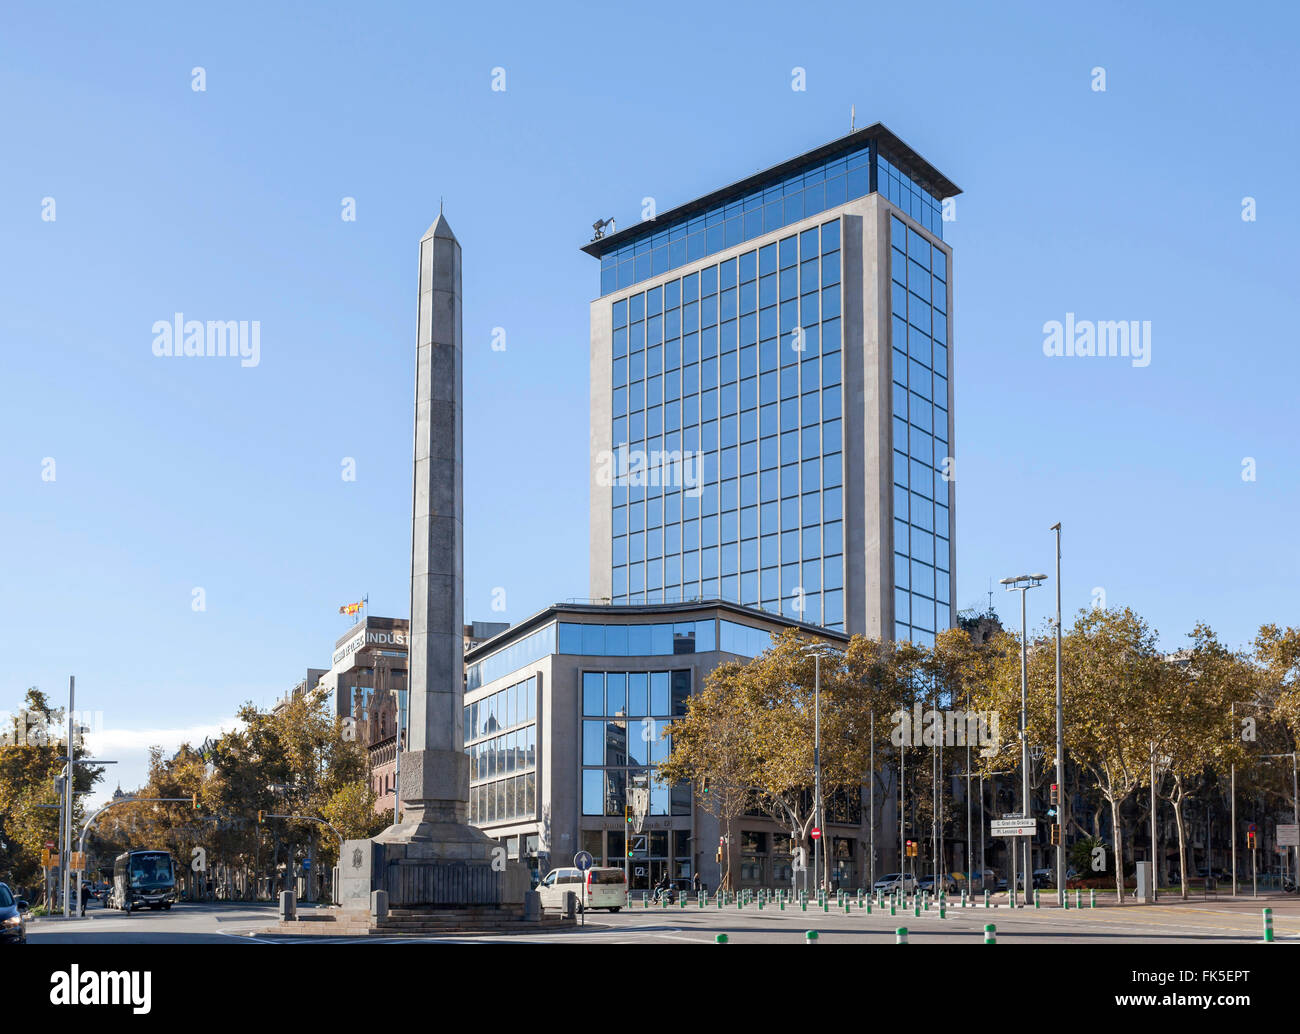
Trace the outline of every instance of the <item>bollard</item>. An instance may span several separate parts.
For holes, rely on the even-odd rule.
[[[1061,895],[1062,904],[1064,909],[1068,910],[1070,906],[1069,903],[1069,899],[1068,890]]]
[[[1095,909],[1096,907],[1096,890],[1093,888],[1090,892],[1090,908]]]
[[[906,927],[898,927],[896,930],[896,944],[908,944],[908,931]]]
[[[921,914],[921,906],[919,897],[914,900],[914,918],[919,918]]]
[[[816,944],[818,939],[818,934],[816,930],[807,930],[805,937],[805,943],[810,944]]]
[[[1034,893],[1034,909],[1040,909],[1040,892],[1038,888],[1035,888]]]
[[[891,898],[889,907],[891,916],[895,916],[897,904],[895,899]]]
[[[1263,942],[1270,943],[1274,942],[1274,936],[1272,916],[1272,909],[1267,907],[1263,909]]]
[[[990,893],[988,889],[984,889],[984,906],[986,909],[990,907]]]
[[[806,912],[808,905],[806,898],[801,901],[801,907],[802,911]]]
[[[945,902],[941,899],[939,905],[939,918],[942,919],[946,918],[946,910]]]
[[[986,924],[984,928],[984,944],[996,944],[996,928],[994,924]]]
[[[721,933],[715,936],[715,943],[720,944],[724,944],[728,943],[728,935],[724,933]]]
[[[865,909],[867,914],[870,915],[872,914],[872,903],[869,897],[865,903]]]

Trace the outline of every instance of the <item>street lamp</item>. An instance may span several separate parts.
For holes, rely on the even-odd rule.
[[[1066,894],[1065,837],[1064,820],[1066,799],[1064,773],[1063,701],[1062,682],[1062,617],[1061,594],[1061,523],[1058,522],[1049,529],[1055,532],[1056,556],[1055,674],[1055,727],[1056,757],[1055,762],[1058,797],[1056,820],[1058,831],[1056,854],[1056,870],[1058,907],[1064,908]]]
[[[815,712],[814,747],[814,827],[820,834],[814,838],[814,867],[816,874],[816,888],[822,887],[821,853],[821,840],[825,835],[822,818],[820,739],[820,658],[827,652],[838,653],[829,643],[819,642],[806,645],[800,649],[804,654],[813,656],[815,665],[814,708]]]
[[[1039,586],[1048,579],[1046,574],[1024,574],[1001,579],[999,583],[1006,586],[1008,591],[1020,591],[1022,596],[1021,604],[1022,622],[1021,649],[1021,702],[1020,725],[1022,780],[1022,810],[1024,819],[1030,818],[1031,807],[1029,787],[1029,762],[1026,726],[1027,716],[1027,614],[1026,595],[1028,590]],[[1026,905],[1030,900],[1030,845],[1027,837],[1024,847],[1025,865],[1025,895]],[[1013,896],[1015,888],[1010,888]]]

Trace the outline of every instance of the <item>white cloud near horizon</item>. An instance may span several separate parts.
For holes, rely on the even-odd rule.
[[[158,746],[167,754],[172,754],[184,744],[198,746],[208,737],[217,738],[224,733],[240,728],[242,724],[239,719],[232,717],[215,723],[176,728],[148,728],[136,729],[102,728],[86,733],[85,745],[93,757],[115,760],[117,764],[107,766],[102,780],[97,784],[88,801],[91,806],[105,802],[119,785],[127,791],[137,788],[147,780],[150,748]]]

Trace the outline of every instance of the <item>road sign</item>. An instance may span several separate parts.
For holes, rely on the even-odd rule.
[[[77,851],[73,851],[71,855],[69,866],[71,870],[85,870],[85,856],[83,852]]]
[[[814,841],[820,839],[821,835],[821,829],[814,827],[811,831],[811,837]]]
[[[310,859],[305,859],[300,863],[303,870],[310,870],[311,866],[311,862]]]
[[[1287,847],[1300,847],[1300,827],[1295,824],[1277,824],[1276,829],[1276,842],[1278,846]]]
[[[991,836],[1035,836],[1037,832],[1035,818],[1020,818],[1013,818],[995,819],[991,821]]]
[[[584,872],[592,868],[593,862],[593,856],[588,852],[584,850],[575,854],[573,862],[575,867]]]
[[[45,849],[51,851],[55,849],[56,845],[54,841],[47,841],[44,845]]]

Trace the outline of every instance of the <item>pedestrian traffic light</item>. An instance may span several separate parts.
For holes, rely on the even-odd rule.
[[[1057,845],[1061,844],[1061,826],[1054,824],[1050,826],[1050,843],[1053,845]]]
[[[1049,800],[1050,805],[1054,808],[1060,805],[1059,785],[1054,783],[1050,785]]]

